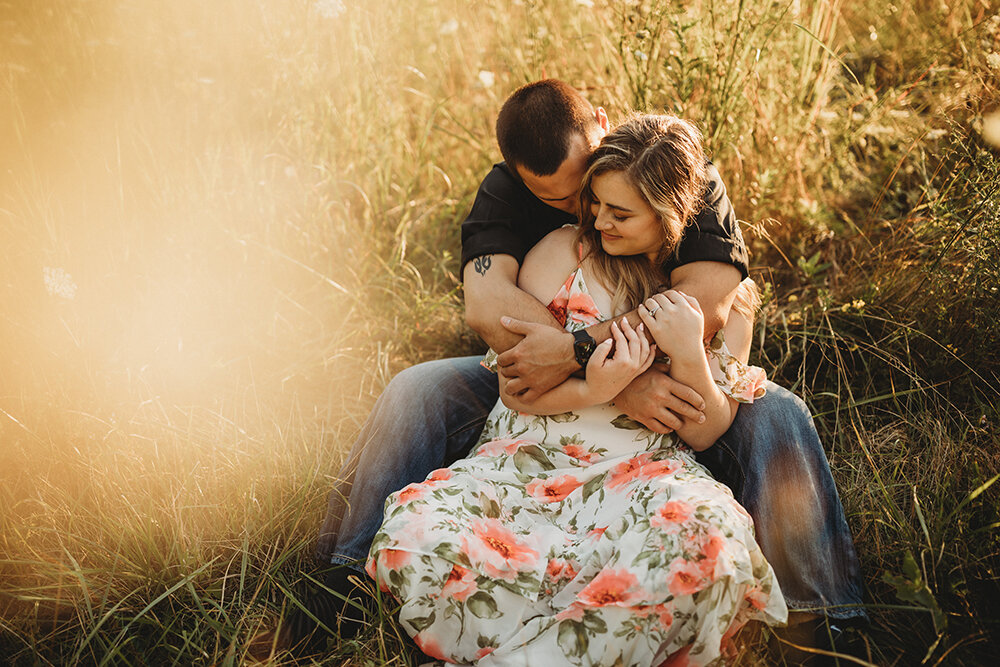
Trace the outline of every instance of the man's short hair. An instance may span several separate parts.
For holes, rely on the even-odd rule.
[[[586,140],[598,125],[593,106],[574,88],[560,80],[547,79],[522,86],[511,95],[500,110],[496,124],[497,141],[505,161],[513,169],[522,167],[539,176],[554,174],[567,156],[573,138],[577,133]]]

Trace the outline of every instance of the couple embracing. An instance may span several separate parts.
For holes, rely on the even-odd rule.
[[[545,80],[522,87],[505,102],[496,125],[503,158],[484,179],[462,233],[467,320],[499,355],[433,361],[404,370],[387,386],[355,443],[331,497],[317,552],[323,562],[338,565],[307,617],[348,633],[364,600],[352,583],[364,570],[400,602],[400,622],[426,654],[451,662],[491,665],[712,663],[722,656],[728,639],[749,619],[806,626],[865,619],[858,561],[832,478],[810,415],[801,401],[747,365],[757,293],[748,273],[746,250],[721,178],[704,154],[695,126],[672,116],[640,115],[611,130],[606,115],[561,81]],[[301,616],[286,625],[294,641],[313,629]]]

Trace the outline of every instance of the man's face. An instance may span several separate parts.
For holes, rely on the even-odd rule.
[[[516,168],[518,173],[525,185],[535,196],[548,205],[571,214],[576,214],[578,207],[578,191],[587,168],[587,162],[600,140],[600,136],[589,140],[580,134],[576,134],[573,139],[567,156],[555,173],[544,176],[538,175],[523,167]]]

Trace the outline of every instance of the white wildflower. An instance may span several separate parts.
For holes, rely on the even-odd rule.
[[[346,8],[343,0],[316,0],[313,5],[314,10],[322,17],[328,19],[332,19],[336,18],[345,12]]]
[[[986,55],[986,61],[988,65],[992,68],[996,70],[1000,70],[1000,53],[991,52]]]
[[[72,300],[76,297],[77,286],[68,272],[61,268],[44,267],[43,274],[46,289],[51,296],[57,296],[68,300]]]
[[[481,70],[478,75],[478,80],[482,87],[487,88],[492,87],[495,83],[495,74],[491,71]]]
[[[441,35],[448,35],[455,34],[459,29],[459,23],[456,19],[452,18],[442,24],[439,28],[438,33]]]
[[[633,54],[636,59],[640,61],[645,61],[649,58],[646,53],[638,49],[633,50]]]
[[[982,136],[985,141],[995,147],[1000,149],[1000,110],[985,116],[982,121]]]
[[[877,31],[873,25],[869,25],[869,36],[871,41],[877,41],[878,37]]]
[[[577,4],[583,7],[589,8],[593,8],[594,5],[593,0],[577,0]]]

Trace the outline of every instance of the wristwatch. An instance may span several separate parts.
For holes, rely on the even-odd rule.
[[[573,332],[574,340],[573,344],[575,360],[582,368],[586,367],[596,347],[596,341],[584,328]]]

